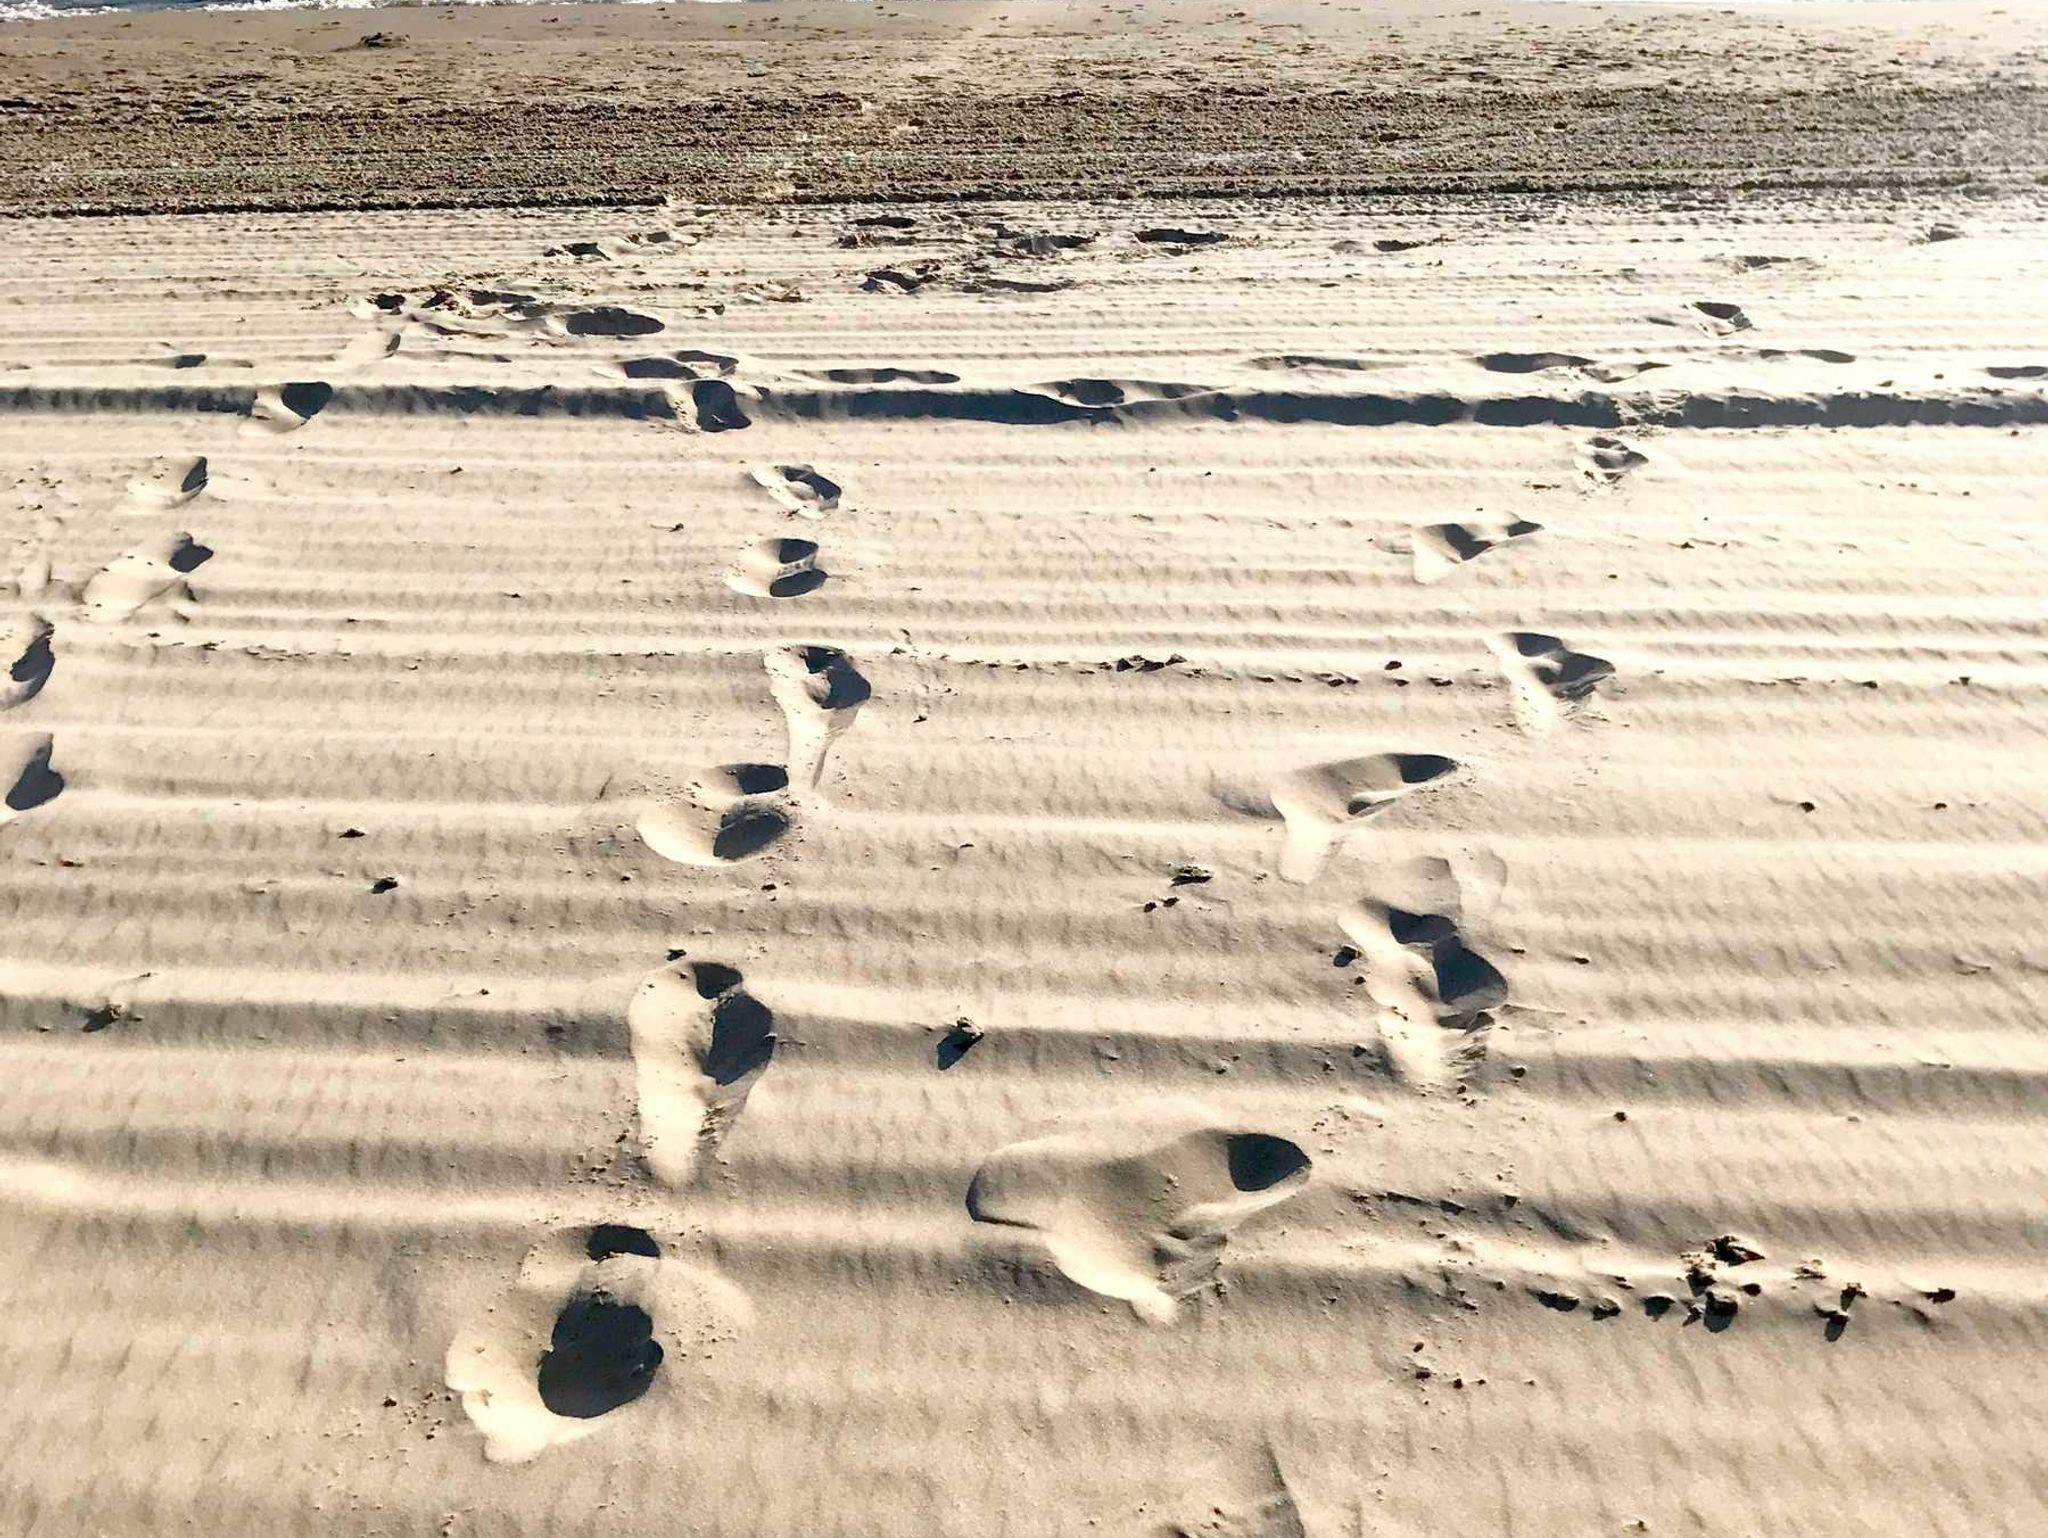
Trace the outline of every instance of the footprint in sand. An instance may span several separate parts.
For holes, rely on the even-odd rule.
[[[737,372],[739,361],[736,357],[684,348],[673,353],[624,360],[617,365],[619,372],[626,378],[697,381],[727,379]]]
[[[736,1288],[698,1267],[664,1258],[660,1243],[644,1228],[607,1223],[558,1231],[528,1253],[509,1292],[452,1340],[445,1357],[445,1379],[484,1438],[485,1457],[496,1463],[525,1463],[554,1445],[589,1436],[617,1412],[643,1398],[658,1382],[670,1357],[695,1359],[738,1335],[751,1321],[751,1309]]]
[[[825,645],[802,645],[768,652],[764,658],[772,695],[785,714],[789,741],[788,761],[792,783],[811,789],[819,783],[830,747],[851,726],[861,706],[871,697],[871,687],[844,651]]]
[[[1483,1052],[1483,1038],[1495,1011],[1508,1001],[1508,985],[1501,972],[1469,945],[1461,928],[1466,899],[1453,866],[1441,858],[1428,858],[1376,873],[1377,891],[1341,913],[1340,928],[1364,965],[1367,991],[1382,1010],[1381,1033],[1398,1076],[1423,1086],[1444,1083],[1459,1066]]]
[[[1453,773],[1459,766],[1449,757],[1424,753],[1387,752],[1307,767],[1282,776],[1271,788],[1270,803],[1285,825],[1278,872],[1286,881],[1304,883],[1313,879],[1336,847],[1356,828],[1422,787]]]
[[[700,378],[669,391],[669,399],[679,421],[700,431],[710,433],[747,429],[751,423],[733,386],[720,378]]]
[[[54,630],[48,620],[35,616],[24,616],[0,626],[0,659],[10,659],[5,676],[0,678],[0,711],[15,709],[33,699],[45,686],[54,668],[52,645]]]
[[[777,537],[758,542],[743,553],[738,564],[725,580],[733,591],[752,597],[791,598],[814,592],[825,584],[829,575],[817,566],[820,547],[812,541],[799,538]]]
[[[1174,248],[1174,255],[1198,247],[1219,244],[1231,238],[1225,232],[1177,227],[1154,227],[1136,231],[1133,238],[1142,244]]]
[[[336,366],[347,369],[368,367],[396,355],[402,346],[403,332],[400,327],[378,328],[359,335],[346,344],[331,359]]]
[[[665,331],[665,324],[659,318],[617,306],[602,305],[558,311],[545,317],[548,331],[564,337],[619,339],[651,335]]]
[[[787,512],[813,519],[840,508],[843,487],[808,464],[792,465],[763,465],[748,472],[753,482],[767,491],[772,499]]]
[[[1713,335],[1729,335],[1752,328],[1753,322],[1737,304],[1718,301],[1694,301],[1688,307],[1701,329]]]
[[[189,601],[192,596],[186,577],[212,556],[212,549],[195,541],[189,533],[179,531],[125,553],[88,580],[82,594],[83,618],[102,625],[124,621],[145,605],[167,595]]]
[[[911,368],[880,365],[868,367],[845,367],[806,371],[806,376],[821,382],[841,385],[870,386],[902,383],[936,387],[961,383],[961,375],[944,370]]]
[[[1628,476],[1649,463],[1649,458],[1633,445],[1618,437],[1604,434],[1591,436],[1575,453],[1575,462],[1582,476],[1597,487],[1614,487]]]
[[[1532,353],[1498,352],[1478,357],[1475,361],[1489,372],[1518,375],[1558,372],[1576,373],[1600,383],[1618,383],[1646,372],[1668,367],[1664,362],[1646,359],[1626,361],[1599,361],[1572,354],[1545,352]]]
[[[154,460],[128,482],[127,489],[132,500],[143,505],[166,508],[188,503],[205,491],[209,482],[208,460],[203,456],[171,456]]]
[[[1673,328],[1691,326],[1709,335],[1726,337],[1752,328],[1753,322],[1737,304],[1720,301],[1695,301],[1687,304],[1675,313],[1654,314],[1647,318],[1651,324]]]
[[[1001,1148],[982,1163],[967,1194],[967,1210],[976,1221],[1025,1229],[1042,1241],[1062,1275],[1092,1292],[1126,1301],[1142,1318],[1163,1323],[1174,1319],[1181,1301],[1214,1279],[1231,1233],[1254,1214],[1294,1196],[1309,1180],[1311,1160],[1289,1140],[1222,1122],[1195,1106],[1176,1105],[1144,1115],[1123,1115]]]
[[[297,431],[329,405],[335,393],[333,386],[323,381],[301,381],[259,391],[249,411],[250,420],[277,434]]]
[[[81,594],[85,619],[99,623],[115,623],[131,617],[141,607],[166,595],[190,601],[192,595],[186,577],[212,556],[212,550],[181,530],[123,554],[88,580]]]
[[[635,825],[642,839],[654,852],[674,862],[694,866],[714,866],[742,861],[763,853],[788,833],[793,825],[793,810],[785,794],[789,777],[780,765],[742,763],[713,766],[696,772],[677,798],[648,807]]]
[[[1542,531],[1542,525],[1530,521],[1501,519],[1442,523],[1417,527],[1411,539],[1415,581],[1426,586],[1441,581],[1462,566],[1489,551]]]
[[[691,1183],[703,1156],[712,1152],[743,1109],[754,1084],[770,1064],[777,1043],[773,1014],[745,991],[739,970],[711,963],[677,962],[658,969],[643,980],[628,1008],[627,1021],[636,1076],[641,1146],[649,1167],[661,1183],[676,1188]]]
[[[47,805],[59,795],[65,786],[65,778],[52,767],[53,739],[48,733],[18,736],[0,745],[0,784],[6,787],[0,798],[0,825]]]
[[[1605,659],[1570,649],[1559,637],[1541,633],[1515,631],[1487,639],[1515,693],[1517,713],[1527,730],[1544,731],[1555,723],[1560,708],[1585,700],[1599,684],[1615,675],[1615,666]]]

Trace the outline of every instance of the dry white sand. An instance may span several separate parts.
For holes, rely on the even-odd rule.
[[[0,456],[10,479],[0,691],[0,1224],[0,1531],[10,1535],[1042,1535],[2036,1538],[2044,1529],[2042,1000],[2048,690],[2048,250],[2035,201],[1833,193],[1723,203],[1680,196],[172,216],[0,226]]]

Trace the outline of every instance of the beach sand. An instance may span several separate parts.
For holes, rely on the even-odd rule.
[[[0,453],[13,509],[0,581],[0,1222],[0,1532],[25,1538],[175,1534],[1352,1538],[2035,1538],[2043,1529],[2046,1075],[2048,287],[2033,21],[1964,9],[1301,11],[1289,32],[1193,7],[1134,18],[1014,7],[768,8],[110,17],[0,31],[0,96],[75,101],[0,116]],[[988,138],[890,137],[916,91],[893,74],[852,139],[800,107],[925,57],[928,128],[984,115]],[[124,128],[113,97],[228,100],[234,75],[286,155],[235,115]],[[1564,93],[1642,134],[1507,134],[1502,112]],[[720,93],[662,101],[661,71],[732,28]],[[1387,117],[1324,98],[1397,80]],[[1578,74],[1568,38],[1636,62]]]

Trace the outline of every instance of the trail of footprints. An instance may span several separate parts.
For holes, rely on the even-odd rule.
[[[1214,1281],[1232,1233],[1258,1213],[1290,1199],[1312,1179],[1311,1159],[1294,1141],[1173,1100],[1141,1114],[1086,1118],[990,1152],[964,1192],[967,1214],[1042,1254],[1068,1282],[1164,1324]],[[749,1301],[656,1221],[567,1227],[536,1242],[502,1297],[449,1343],[444,1372],[494,1461],[521,1462],[587,1434],[648,1394],[679,1347],[701,1368],[749,1324]],[[1424,1092],[1449,1083],[1483,1052],[1488,1024],[1509,999],[1510,983],[1467,932],[1499,893],[1505,870],[1466,856],[1381,865],[1333,906],[1337,966],[1360,969],[1393,1078]],[[649,1183],[677,1198],[701,1185],[777,1055],[777,1018],[737,967],[677,952],[642,978],[624,1009],[635,1078],[639,1154]],[[800,833],[838,742],[854,725],[872,687],[846,650],[820,642],[774,647],[761,654],[767,690],[785,719],[785,763],[707,763],[641,801],[634,828],[651,853],[685,870],[713,870],[770,855]],[[1262,786],[1216,785],[1227,810],[1276,825],[1276,872],[1290,886],[1315,890],[1362,827],[1459,779],[1462,765],[1439,753],[1402,748],[1295,767]],[[34,562],[18,584],[27,611],[0,634],[0,712],[27,707],[49,684],[57,656],[51,606],[84,624],[119,625],[154,603],[190,601],[189,575],[212,554],[188,532],[172,529],[126,552],[86,581],[67,610],[65,588]],[[470,289],[375,297],[365,313],[442,336],[484,341],[516,330],[563,338],[640,338],[663,330],[660,320],[612,305],[556,306],[529,295]],[[1526,731],[1548,731],[1614,673],[1612,664],[1547,633],[1514,630],[1489,639]],[[730,355],[681,348],[616,364],[624,378],[666,381],[696,428],[713,432],[746,425]],[[819,540],[770,528],[738,554],[725,582],[746,599],[796,601],[831,581]],[[1411,538],[1415,580],[1429,585],[1543,532],[1530,520],[1477,518],[1418,527]],[[1,824],[50,804],[65,786],[48,733],[26,733],[0,746]],[[809,463],[754,466],[745,475],[782,517],[816,525],[843,506],[844,487]],[[134,507],[169,512],[206,492],[206,459],[158,461],[129,484]],[[1649,461],[1638,447],[1614,435],[1594,435],[1579,445],[1574,461],[1588,493],[1611,494]],[[329,405],[333,387],[307,381],[259,391],[248,415],[263,430],[295,432]],[[1572,354],[1494,354],[1478,361],[1496,373],[1568,370],[1610,382],[1663,364],[1600,365]],[[959,376],[933,370],[830,369],[827,382],[949,384]],[[1697,303],[1690,322],[1724,336],[1750,327],[1737,307]],[[403,331],[381,328],[338,361],[364,364],[397,350]],[[1361,368],[1354,359],[1257,359],[1262,368]],[[574,243],[557,254],[591,260],[617,254],[603,244]]]
[[[0,715],[22,710],[42,695],[56,672],[60,623],[110,627],[124,624],[158,604],[178,616],[195,601],[188,578],[214,554],[187,531],[173,528],[127,550],[79,584],[58,577],[46,552],[32,555],[15,575],[17,610],[0,628]],[[0,826],[52,804],[64,790],[67,778],[57,765],[53,733],[30,731],[0,736]],[[204,456],[171,456],[153,461],[127,481],[123,511],[150,517],[179,508],[201,496],[210,484],[209,464]],[[49,538],[55,525],[45,524],[38,537]]]

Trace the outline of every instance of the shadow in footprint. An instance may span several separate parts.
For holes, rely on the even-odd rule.
[[[653,334],[665,330],[664,323],[658,318],[615,306],[597,306],[584,309],[570,311],[560,317],[560,329],[569,336],[583,338],[628,338]]]
[[[700,431],[715,432],[745,429],[751,425],[732,386],[721,379],[699,379],[690,384],[689,390],[694,423]]]
[[[600,1417],[642,1397],[651,1385],[663,1359],[663,1348],[653,1337],[653,1320],[640,1305],[618,1301],[601,1292],[573,1297],[556,1320],[549,1347],[539,1362],[537,1385],[542,1404],[553,1414],[580,1419]]]
[[[8,667],[6,684],[0,684],[0,710],[12,709],[27,703],[44,689],[54,668],[53,627],[45,620],[31,618],[13,626],[0,643],[0,655],[13,651],[15,660]]]
[[[44,806],[55,799],[65,787],[65,778],[52,767],[53,737],[44,734],[18,743],[0,762],[11,762],[11,772],[5,776],[4,810],[0,810],[0,823]]]

